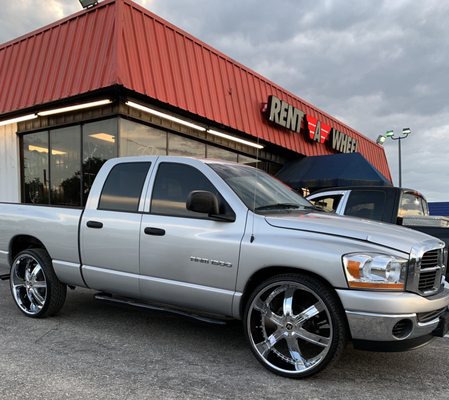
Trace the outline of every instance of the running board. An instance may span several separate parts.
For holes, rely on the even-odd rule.
[[[10,275],[8,274],[2,274],[4,275],[0,275],[0,280],[5,281],[10,279]]]
[[[155,311],[160,311],[167,312],[178,315],[194,319],[199,321],[204,322],[211,324],[222,325],[226,325],[226,320],[212,317],[199,315],[176,309],[166,306],[143,303],[140,303],[134,300],[126,298],[116,298],[104,293],[98,293],[93,296],[97,300],[110,303],[114,303],[128,306],[147,309]]]

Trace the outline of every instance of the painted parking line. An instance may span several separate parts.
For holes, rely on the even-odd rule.
[[[447,334],[443,337],[448,338],[449,338],[449,334]]]

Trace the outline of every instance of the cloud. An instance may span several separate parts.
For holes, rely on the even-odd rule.
[[[421,191],[430,199],[436,201],[449,201],[447,148],[449,144],[449,107],[447,101],[449,82],[446,75],[449,58],[447,50],[449,3],[435,0],[420,2],[412,0],[379,1],[357,0],[336,1],[288,0],[273,2],[250,0],[229,0],[225,2],[210,0],[139,0],[140,4],[301,97],[340,119],[374,140],[387,129],[395,129],[396,133],[409,126],[413,132],[402,144],[403,168],[403,184]],[[1,27],[0,42],[11,39],[81,9],[77,0],[50,0],[44,3],[33,0],[18,0],[4,4],[0,18]],[[391,171],[396,183],[398,170],[397,142],[389,140],[384,144]]]

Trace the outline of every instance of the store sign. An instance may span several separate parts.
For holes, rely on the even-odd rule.
[[[331,144],[332,148],[339,152],[344,153],[350,153],[358,151],[358,140],[347,135],[333,128],[332,133],[332,137]]]
[[[303,112],[284,101],[281,100],[275,96],[269,96],[267,106],[265,110],[268,120],[274,123],[294,132],[300,133],[302,121],[305,115],[306,119],[308,132],[306,134],[309,139],[321,144],[327,144],[333,149],[338,152],[345,153],[358,152],[358,140],[338,130],[310,115]]]
[[[302,111],[277,98],[276,96],[269,96],[268,102],[267,113],[269,121],[279,125],[289,130],[300,133],[301,124],[304,114]]]

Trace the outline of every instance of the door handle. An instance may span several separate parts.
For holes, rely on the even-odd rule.
[[[87,227],[95,229],[101,229],[103,227],[103,223],[96,221],[88,221],[86,225],[87,225]]]
[[[144,233],[147,235],[162,236],[166,235],[165,234],[165,231],[166,230],[152,227],[147,227],[144,229]]]

